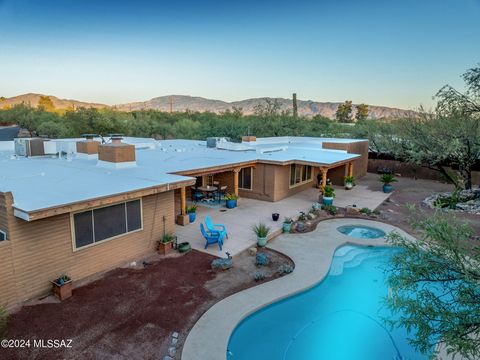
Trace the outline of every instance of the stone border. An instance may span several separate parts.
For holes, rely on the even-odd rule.
[[[321,221],[313,232],[280,235],[273,241],[269,243],[268,247],[285,254],[295,262],[295,270],[290,274],[232,295],[213,305],[196,323],[189,333],[185,341],[181,359],[186,360],[225,360],[230,336],[241,321],[253,313],[271,304],[309,289],[313,287],[323,280],[329,271],[333,255],[337,248],[347,244],[369,246],[386,246],[385,238],[373,239],[356,239],[342,234],[335,229],[341,225],[364,225],[378,228],[388,233],[395,231],[410,239],[415,239],[402,230],[394,226],[381,222],[356,218],[339,218]]]

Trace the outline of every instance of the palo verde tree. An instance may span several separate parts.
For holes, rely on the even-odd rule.
[[[472,168],[480,158],[480,67],[468,70],[463,76],[466,86],[466,91],[462,93],[448,85],[444,87],[437,93],[438,103],[434,113],[421,112],[420,116],[399,121],[396,137],[391,140],[398,145],[400,140],[402,146],[396,146],[396,156],[408,162],[440,171],[446,179],[455,184],[457,188],[472,189]],[[446,169],[450,166],[458,169],[459,178]]]
[[[341,123],[351,123],[353,122],[352,113],[353,106],[351,101],[348,100],[343,103],[339,104],[336,111],[336,120]]]
[[[355,119],[357,122],[366,120],[368,118],[369,112],[369,108],[367,104],[362,103],[362,104],[357,105],[356,108]]]
[[[401,249],[393,255],[390,265],[386,271],[388,284],[392,290],[392,295],[386,299],[387,307],[395,314],[399,314],[398,320],[393,321],[392,325],[406,328],[410,335],[411,344],[423,353],[437,350],[437,344],[441,343],[448,353],[460,355],[467,359],[480,359],[480,248],[474,244],[472,228],[451,215],[440,212],[428,217],[413,210],[412,226],[423,234],[418,241],[413,241],[395,233],[390,234],[388,238],[390,244]]]

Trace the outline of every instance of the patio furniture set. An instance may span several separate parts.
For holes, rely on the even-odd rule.
[[[219,205],[227,193],[227,186],[220,186],[215,184],[213,185],[202,186],[196,187],[192,187],[192,201],[196,202],[213,203],[217,202]]]

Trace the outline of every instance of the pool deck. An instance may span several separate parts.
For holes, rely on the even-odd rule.
[[[319,223],[315,231],[303,234],[282,234],[269,243],[268,247],[287,255],[295,262],[295,270],[291,274],[252,288],[239,292],[224,299],[213,306],[198,320],[188,335],[182,351],[182,360],[225,360],[230,336],[237,325],[245,318],[256,311],[270,304],[308,289],[320,283],[328,273],[335,250],[343,245],[348,244],[370,246],[381,246],[386,245],[384,238],[372,239],[356,239],[340,233],[335,228],[344,225],[364,225],[378,228],[388,233],[395,231],[408,238],[413,239],[410,235],[395,227],[385,223],[368,220],[343,218],[327,220]]]

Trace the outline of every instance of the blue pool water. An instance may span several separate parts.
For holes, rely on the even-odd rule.
[[[388,264],[389,258],[396,250],[389,248],[380,248],[344,246],[336,250],[329,274],[320,284],[309,290],[271,305],[253,314],[240,323],[230,338],[227,356],[229,360],[392,360],[425,360],[429,357],[416,352],[408,343],[406,330],[402,329],[391,329],[384,326],[384,319],[393,317],[384,306],[383,299],[390,294],[385,282],[383,270]]]
[[[356,238],[369,239],[373,239],[383,237],[387,234],[385,232],[379,229],[371,227],[359,225],[344,225],[346,226],[341,226],[336,229],[343,234]]]

